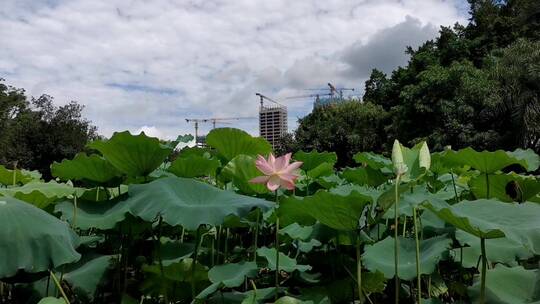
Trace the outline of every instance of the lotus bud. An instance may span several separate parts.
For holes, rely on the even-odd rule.
[[[419,151],[419,166],[424,168],[427,170],[429,170],[431,161],[430,152],[426,142],[423,142]]]
[[[403,175],[407,170],[408,169],[404,162],[403,155],[401,147],[401,145],[398,140],[395,140],[393,145],[392,154],[392,161],[394,166],[394,170],[397,176],[398,175]]]

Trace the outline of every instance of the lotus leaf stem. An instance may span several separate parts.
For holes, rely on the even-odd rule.
[[[415,236],[416,252],[416,260],[417,282],[417,296],[418,304],[421,304],[421,280],[420,259],[420,245],[418,235],[417,214],[417,208],[413,206],[413,210],[414,232]]]
[[[453,188],[455,196],[455,203],[458,203],[458,196],[455,180],[453,173],[453,171],[450,171],[451,176],[452,180]]]
[[[480,300],[480,304],[484,304],[485,302],[485,290],[486,276],[487,260],[485,244],[485,238],[481,238],[481,256],[482,260],[481,279]]]
[[[277,300],[279,291],[279,278],[280,274],[279,265],[279,216],[276,216],[275,238],[276,263],[275,268],[276,268],[275,277],[275,288],[276,292],[275,296],[275,300]],[[275,196],[276,206],[279,207],[278,191],[276,190],[275,192]]]
[[[395,266],[395,303],[398,304],[399,302],[399,291],[400,285],[398,273],[399,257],[399,251],[398,228],[398,216],[399,194],[399,186],[401,174],[397,174],[395,184],[395,192],[394,215],[394,252],[395,258],[394,262]]]
[[[196,294],[195,273],[198,254],[200,242],[200,226],[199,226],[196,231],[194,255],[191,268],[191,286],[192,298],[195,299]]]
[[[489,180],[489,176],[487,172],[485,173],[486,187],[486,198],[490,198],[490,191]]]
[[[362,267],[360,249],[360,238],[361,237],[357,236],[356,247],[357,271],[357,280],[358,296],[360,304],[365,302],[362,291]]]
[[[258,239],[259,227],[260,215],[260,211],[261,210],[257,209],[257,214],[255,226],[254,237],[254,246],[253,259],[254,263],[256,261],[257,253],[256,253],[258,246]]]
[[[60,282],[55,275],[54,272],[50,271],[49,272],[49,273],[52,278],[54,282],[61,294],[67,304],[70,304],[70,302],[67,296],[60,283]]]
[[[404,237],[406,236],[406,232],[407,218],[408,217],[404,216],[403,223],[403,227],[402,236]]]

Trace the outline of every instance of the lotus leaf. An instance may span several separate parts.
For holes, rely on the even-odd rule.
[[[77,235],[72,231],[66,223],[61,221],[42,210],[22,201],[9,197],[0,197],[0,248],[0,278],[13,276],[20,270],[31,273],[44,271],[79,260],[81,256],[75,250],[79,243]]]
[[[180,157],[175,160],[167,170],[180,177],[193,177],[214,176],[218,167],[220,166],[220,162],[216,159],[210,159],[202,156],[192,155],[185,157]]]
[[[257,154],[266,155],[272,151],[272,147],[265,139],[257,137],[253,137],[244,131],[238,129],[228,128],[217,128],[219,129],[214,129],[207,135],[206,140],[207,145],[213,148],[217,149],[219,155],[228,162],[238,155],[242,154],[254,156],[259,155]]]
[[[531,250],[526,248],[519,242],[503,237],[504,238],[491,239],[486,241],[486,253],[488,261],[495,263],[496,262],[508,264],[515,264],[517,260],[527,259],[533,256],[534,254]],[[463,248],[463,266],[468,268],[477,267],[477,264],[481,255],[480,240],[474,236],[459,229],[456,233],[456,238],[462,246],[469,246]],[[461,253],[459,248],[454,251],[455,255],[454,260],[460,261]]]
[[[495,198],[502,201],[509,202],[516,201],[521,202],[529,200],[535,197],[540,191],[540,182],[536,177],[530,176],[524,176],[513,173],[508,174],[500,174],[490,175],[486,182],[486,177],[480,175],[470,180],[470,188],[477,199],[486,198],[488,187],[489,184],[489,198]]]
[[[116,224],[124,220],[129,210],[129,206],[119,202],[116,200],[111,201],[101,202],[79,202],[76,214],[74,211],[74,206],[72,202],[66,201],[59,203],[55,206],[55,212],[62,214],[62,218],[73,224],[75,223],[76,227],[84,230],[93,229],[108,230],[114,228]],[[74,216],[76,216],[75,221]]]
[[[46,298],[42,298],[38,303],[39,304],[66,304],[65,300],[61,298],[47,297]]]
[[[352,157],[356,162],[360,164],[364,164],[369,167],[373,169],[380,169],[384,173],[392,173],[392,161],[382,155],[371,152],[359,152]]]
[[[143,132],[138,135],[133,135],[127,131],[116,133],[107,141],[95,141],[89,144],[89,147],[97,150],[115,167],[122,172],[132,177],[145,176],[149,174],[161,165],[166,158],[172,152],[172,148],[160,143],[158,139],[146,136]]]
[[[126,200],[119,203],[119,208],[126,206],[131,214],[147,221],[154,221],[159,216],[163,217],[163,221],[173,226],[180,225],[189,230],[195,230],[202,224],[214,225],[214,226],[223,224],[225,219],[228,215],[235,215],[241,217],[246,216],[252,208],[260,208],[265,211],[271,208],[273,204],[264,200],[237,194],[233,192],[221,190],[205,183],[191,179],[176,177],[169,177],[159,179],[147,184],[131,185],[129,189],[129,196]]]
[[[343,171],[342,175],[348,182],[359,185],[365,185],[373,187],[376,187],[384,183],[388,180],[388,177],[384,175],[381,171],[367,167],[360,167],[358,168],[348,168]]]
[[[266,186],[262,184],[256,184],[248,182],[252,179],[263,174],[255,167],[255,158],[252,156],[242,154],[235,157],[230,161],[227,164],[221,171],[221,176],[227,180],[229,180],[244,193],[249,194],[257,193],[260,194],[268,192]]]
[[[540,205],[535,203],[511,204],[493,200],[487,200],[483,199],[474,201],[464,201],[454,205],[440,209],[429,203],[425,203],[426,207],[433,212],[440,218],[446,222],[451,224],[460,229],[477,237],[486,239],[506,237],[521,244],[533,252],[539,252],[540,248],[540,220]]]
[[[394,261],[394,238],[388,237],[383,240],[372,245],[367,245],[362,259],[366,268],[372,272],[381,271],[387,279],[393,278],[395,274]],[[420,268],[422,274],[431,274],[435,269],[435,267],[440,260],[444,259],[444,254],[451,246],[452,240],[443,235],[420,241]],[[399,262],[398,271],[400,279],[410,280],[416,277],[416,247],[414,239],[403,238],[399,237]]]
[[[280,271],[292,272],[296,270],[303,272],[311,269],[311,266],[307,265],[303,265],[297,264],[296,259],[289,257],[281,252],[279,252],[279,267]],[[268,265],[267,267],[271,270],[276,270],[275,260],[276,262],[276,252],[275,248],[262,247],[257,249],[257,255],[264,257],[267,261]]]
[[[241,286],[244,282],[246,278],[255,277],[258,271],[258,265],[254,262],[244,262],[240,263],[232,263],[215,266],[208,271],[208,277],[212,284],[200,293],[197,297],[199,299],[205,298],[219,289],[223,287],[231,288]]]
[[[487,151],[478,152],[469,147],[458,151],[447,151],[442,160],[451,167],[454,166],[469,166],[483,173],[492,174],[510,165],[517,164],[529,171],[533,171],[537,168],[537,164],[529,158],[525,158],[523,153],[519,152],[514,154],[499,150],[491,152]]]
[[[303,170],[308,171],[312,170],[324,163],[330,164],[332,168],[337,161],[337,157],[336,153],[332,152],[321,152],[313,151],[309,152],[299,151],[295,153],[293,158],[298,161],[303,161],[302,168]]]
[[[299,213],[301,218],[308,216],[334,229],[348,231],[356,230],[359,226],[360,217],[364,211],[365,206],[372,201],[370,197],[362,195],[357,192],[351,192],[348,196],[343,196],[325,191],[318,191],[315,195],[306,197],[302,200],[292,198],[282,201],[278,210],[278,214],[283,220],[284,225],[292,224],[291,220]],[[313,224],[306,221],[308,225]]]
[[[16,169],[15,171],[6,168],[2,165],[0,165],[0,184],[3,185],[9,185],[11,186],[15,184],[15,185],[28,183],[34,179],[30,173],[28,171]]]
[[[114,167],[111,163],[100,156],[95,154],[88,156],[84,153],[79,153],[71,160],[63,160],[61,163],[55,162],[51,165],[51,171],[52,175],[65,181],[70,180],[84,181],[91,184],[100,185],[108,184],[114,180],[119,180],[121,172]]]
[[[103,283],[106,271],[110,268],[113,256],[93,256],[95,257],[83,258],[78,262],[67,267],[63,268],[62,272],[58,271],[55,271],[57,277],[60,277],[70,285],[72,289],[78,291],[83,294],[85,298],[93,299],[97,289]],[[47,288],[47,278],[44,278],[34,284],[34,287],[41,295],[45,295]],[[50,286],[49,292],[57,292],[56,286]]]
[[[60,183],[53,181],[47,182],[49,183],[35,182],[28,183],[22,186],[3,189],[0,189],[0,196],[10,196],[32,204],[41,209],[45,208],[53,202],[76,195],[81,195],[84,190],[80,188],[74,188],[72,185]]]
[[[540,303],[540,297],[538,293],[538,282],[540,282],[539,270],[525,270],[522,266],[510,267],[499,264],[495,268],[487,270],[486,287],[486,299],[487,303],[500,304],[513,304]],[[477,303],[480,293],[480,280],[476,280],[475,284],[469,288],[469,294],[473,301]]]

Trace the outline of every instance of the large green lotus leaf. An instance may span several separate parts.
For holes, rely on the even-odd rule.
[[[213,283],[222,283],[226,287],[232,288],[233,287],[237,287],[244,283],[245,277],[253,277],[257,275],[258,267],[255,262],[243,262],[241,263],[232,263],[221,265],[215,266],[209,270],[208,274],[209,280]]]
[[[297,264],[296,259],[290,257],[279,251],[279,267],[280,271],[292,272],[296,270],[303,272],[311,269],[311,266],[307,265],[303,265]],[[271,271],[276,269],[275,261],[276,263],[276,252],[275,248],[262,247],[257,249],[257,255],[258,255],[266,259],[268,263],[268,267]]]
[[[432,193],[427,190],[424,186],[417,186],[412,189],[412,191],[404,191],[400,193],[400,199],[398,209],[399,215],[413,216],[412,212],[413,208],[418,208],[422,203],[429,202],[434,206],[441,208],[447,207],[450,205],[437,193]],[[388,199],[391,201],[392,205],[383,216],[384,218],[394,219],[394,205],[395,197],[389,197]]]
[[[22,201],[9,197],[0,197],[0,249],[0,278],[13,276],[20,270],[30,273],[40,272],[79,260],[80,256],[75,250],[79,243],[77,235],[70,229],[68,225],[42,210]]]
[[[230,263],[222,265],[218,265],[211,268],[208,272],[208,277],[212,284],[195,297],[198,299],[204,299],[222,287],[232,288],[241,286],[244,283],[245,279],[257,276],[258,270],[258,265],[254,262],[244,262],[240,263]]]
[[[160,246],[159,251],[161,258],[162,265],[167,266],[172,264],[177,263],[193,254],[195,247],[194,243],[188,243],[176,241],[166,238],[162,237]],[[154,260],[158,260],[157,258]]]
[[[394,257],[394,238],[388,237],[383,240],[372,245],[366,245],[362,259],[366,268],[372,272],[380,271],[384,274],[385,278],[391,278],[395,276]],[[443,258],[443,254],[451,247],[452,240],[443,235],[420,241],[420,270],[422,274],[430,274],[434,271],[437,264]],[[414,239],[404,238],[399,237],[399,260],[398,271],[400,279],[411,280],[417,276],[416,269],[416,245]]]
[[[260,194],[268,192],[266,185],[260,184],[255,184],[248,182],[254,178],[263,175],[257,168],[255,165],[255,158],[252,156],[242,154],[235,157],[230,161],[227,164],[221,171],[221,177],[230,181],[241,191],[247,194],[251,194],[256,193]]]
[[[276,210],[280,219],[280,225],[287,226],[296,223],[303,226],[309,226],[314,225],[316,221],[306,209],[306,205],[304,203],[304,197],[292,196],[281,197],[280,200],[279,209]]]
[[[469,183],[471,190],[477,199],[486,198],[487,193],[487,185],[489,185],[489,198],[495,198],[502,201],[509,202],[516,201],[521,202],[530,200],[540,193],[540,182],[535,176],[525,176],[512,173],[507,174],[489,174],[487,182],[485,175],[479,175],[471,179]]]
[[[290,199],[282,201],[278,210],[278,214],[281,220],[283,218],[284,225],[292,224],[291,219],[294,219],[294,215],[288,212],[300,213],[300,217],[309,216],[325,225],[337,230],[350,231],[358,228],[360,218],[366,205],[372,202],[371,198],[353,191],[348,196],[343,196],[325,191],[318,191],[315,195],[305,197],[301,200],[297,199]]]
[[[163,267],[163,273],[160,266],[156,264],[150,265],[143,265],[142,269],[145,276],[141,289],[144,292],[156,296],[169,295],[169,299],[177,301],[182,300],[189,302],[188,299],[191,300],[191,291],[189,285],[193,281],[198,289],[202,289],[208,285],[208,268],[196,262],[194,272],[192,268],[193,264],[193,259],[187,258],[179,262]]]
[[[264,200],[237,194],[233,192],[219,189],[208,184],[191,179],[176,177],[169,177],[159,179],[147,184],[133,185],[129,187],[129,198],[118,205],[127,205],[130,213],[147,221],[153,221],[159,216],[163,217],[163,221],[173,226],[180,225],[189,230],[196,230],[202,223],[216,226],[224,223],[225,218],[229,215],[235,215],[239,217],[245,217],[252,208],[260,208],[265,211],[271,208],[273,204]]]
[[[362,275],[362,290],[368,294],[375,293],[382,293],[386,287],[386,283],[387,279],[385,278],[383,273],[379,271],[373,272],[367,272],[363,271],[361,275]]]
[[[72,289],[79,292],[84,295],[84,298],[93,299],[97,289],[103,282],[106,272],[110,267],[114,256],[96,256],[98,257],[83,258],[77,263],[62,267],[62,271],[56,270],[55,272],[57,277],[62,277],[63,280],[69,284]],[[44,278],[33,284],[34,288],[40,295],[45,296],[47,289],[47,278]],[[54,284],[50,284],[48,292],[53,294],[57,292],[57,288]]]
[[[55,181],[51,181],[47,183],[37,182],[28,183],[22,186],[0,189],[0,196],[10,196],[32,204],[41,209],[45,208],[49,205],[56,201],[76,195],[78,196],[82,194],[84,190],[80,188],[76,188],[71,185],[62,183],[58,183]]]
[[[494,200],[464,201],[445,208],[440,208],[435,207],[429,203],[424,204],[428,209],[435,213],[438,217],[460,229],[477,237],[486,239],[506,237],[509,239],[520,243],[528,249],[534,252],[539,252],[540,248],[540,219],[540,205],[535,203],[510,204]]]
[[[45,297],[47,298],[43,298],[37,303],[40,304],[64,304],[66,303],[64,299],[63,298]]]
[[[345,183],[345,180],[340,177],[337,174],[333,173],[331,174],[326,176],[322,176],[316,179],[316,182],[320,185],[326,189],[331,189],[339,186]]]
[[[501,150],[493,151],[494,152],[486,151],[479,152],[469,147],[458,151],[447,151],[441,160],[446,163],[448,167],[465,166],[469,166],[483,173],[492,174],[510,165],[517,164],[529,171],[533,171],[537,168],[537,164],[529,158],[528,159],[527,154],[520,152],[506,152]]]
[[[333,164],[329,163],[322,163],[316,167],[312,169],[307,171],[306,174],[309,178],[314,179],[322,178],[323,177],[332,175],[334,172]]]
[[[59,178],[64,181],[71,180],[85,181],[91,184],[107,184],[115,179],[118,179],[121,174],[121,172],[114,167],[111,163],[100,156],[95,154],[89,156],[84,153],[79,153],[71,160],[63,160],[61,163],[55,162],[51,165],[51,171],[52,175]]]
[[[487,270],[486,279],[486,303],[495,304],[519,304],[540,303],[539,286],[540,278],[538,270],[525,270],[522,266],[510,267],[499,264],[495,268]],[[476,279],[474,285],[468,289],[468,293],[475,304],[479,301],[480,291],[480,280]]]
[[[388,177],[379,171],[379,170],[368,167],[359,167],[357,168],[348,168],[343,171],[342,176],[349,182],[354,184],[371,186],[372,187],[377,187],[384,183],[388,180]]]
[[[324,163],[328,163],[333,167],[337,161],[337,156],[335,152],[321,152],[313,151],[309,152],[299,151],[294,154],[294,160],[303,162],[302,167],[303,170],[308,171],[312,170]]]
[[[314,304],[314,302],[312,301],[305,301],[289,296],[284,296],[273,302],[276,304]]]
[[[161,165],[161,163],[167,158],[173,149],[160,143],[158,139],[146,136],[143,131],[140,135],[133,135],[127,131],[116,133],[107,141],[95,141],[89,144],[89,147],[97,150],[115,167],[122,172],[132,177],[145,176],[149,174]]]
[[[16,169],[15,172],[12,170],[6,168],[2,165],[0,165],[0,184],[7,186],[11,186],[20,184],[24,184],[34,180],[33,176],[28,172],[30,171]]]
[[[505,238],[490,239],[485,242],[488,261],[495,263],[515,264],[517,259],[518,260],[528,259],[535,254],[531,250],[525,247],[519,242],[503,237]],[[470,234],[460,230],[456,231],[456,238],[462,246],[469,246],[462,248],[464,259],[463,263],[464,267],[476,267],[481,255],[480,239]],[[460,249],[456,249],[454,259],[459,262],[461,255]]]
[[[337,194],[343,196],[348,196],[351,192],[355,191],[364,195],[370,197],[373,202],[376,202],[383,193],[384,192],[382,189],[378,189],[371,187],[352,184],[343,184],[345,185],[340,185],[329,190],[332,193]]]
[[[284,235],[288,235],[291,238],[295,240],[308,240],[308,238],[312,235],[313,231],[313,227],[311,226],[302,226],[297,223],[294,223],[280,229],[280,234]]]
[[[245,292],[241,292],[233,290],[229,292],[225,292],[216,293],[207,299],[206,303],[213,304],[258,304],[267,303],[274,296],[276,289],[275,287],[270,287],[266,288],[258,288],[255,290],[249,290]]]
[[[244,131],[233,128],[218,128],[211,131],[206,138],[207,145],[217,150],[220,156],[228,162],[238,155],[242,154],[255,156],[259,154],[262,155],[268,155],[272,150],[271,144],[263,138],[257,137],[253,137]]]
[[[215,159],[211,159],[201,156],[191,155],[193,156],[181,157],[177,158],[171,165],[167,170],[180,177],[185,177],[190,178],[208,176],[214,176],[218,167],[220,166],[219,160]]]
[[[392,161],[382,155],[371,152],[359,152],[352,157],[357,163],[365,165],[371,168],[380,170],[384,173],[392,173]]]
[[[208,148],[194,147],[186,147],[182,149],[178,155],[178,157],[182,158],[192,156],[198,156],[210,158],[212,150]]]
[[[530,172],[532,171],[536,171],[540,166],[540,156],[530,149],[526,149],[526,150],[518,148],[514,151],[505,152],[520,161],[525,161],[526,165],[525,169]]]
[[[62,214],[61,218],[83,230],[87,230],[92,228],[102,230],[108,230],[114,228],[116,224],[124,220],[129,210],[129,206],[115,200],[114,201],[94,202],[79,202],[76,213],[74,210],[74,206],[72,202],[66,201],[56,204],[54,212]]]

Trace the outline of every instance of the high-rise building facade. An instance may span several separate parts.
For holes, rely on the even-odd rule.
[[[260,136],[264,138],[269,142],[275,150],[279,144],[280,138],[286,134],[288,130],[287,121],[287,108],[284,106],[271,106],[261,105],[259,113],[259,126]]]

